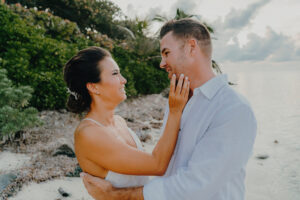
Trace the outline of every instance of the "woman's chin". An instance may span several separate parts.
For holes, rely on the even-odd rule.
[[[120,97],[120,103],[126,100],[127,99],[127,95],[125,93],[121,95],[123,96]]]

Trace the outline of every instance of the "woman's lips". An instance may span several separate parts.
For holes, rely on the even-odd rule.
[[[125,93],[125,91],[126,93],[125,88],[121,88],[120,90]]]

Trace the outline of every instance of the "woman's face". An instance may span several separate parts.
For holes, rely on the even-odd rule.
[[[110,57],[106,57],[100,62],[101,70],[101,74],[100,76],[101,80],[98,84],[99,87],[100,97],[104,100],[117,103],[117,104],[126,99],[125,85],[127,82],[125,78],[121,75],[119,67],[115,61]]]

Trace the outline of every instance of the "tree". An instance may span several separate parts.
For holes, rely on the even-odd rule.
[[[17,87],[13,85],[11,81],[6,77],[7,71],[4,69],[0,68],[0,97],[1,95],[0,102],[0,138],[4,142],[9,139],[11,140],[14,138],[14,134],[19,131],[41,124],[41,122],[37,115],[38,111],[32,107],[28,107],[29,101],[32,96],[33,89],[28,86],[21,86]]]
[[[49,9],[53,14],[62,18],[67,19],[73,22],[76,22],[81,31],[81,32],[85,33],[89,30],[96,30],[101,33],[107,35],[112,38],[114,38],[114,33],[118,29],[114,21],[116,17],[121,15],[120,8],[112,2],[108,0],[7,0],[7,4],[14,4],[18,3],[29,8],[36,8],[40,10],[44,10]]]

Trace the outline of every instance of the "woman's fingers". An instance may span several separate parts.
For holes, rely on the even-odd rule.
[[[177,75],[173,74],[171,79],[170,88],[170,93],[175,93],[175,88],[176,90],[175,86],[176,88],[176,76]]]
[[[181,93],[182,86],[183,82],[184,76],[182,73],[180,76],[177,84],[175,93],[176,95],[180,95]]]
[[[184,95],[184,97],[187,101],[189,95],[190,89],[190,82],[188,79],[187,83],[187,87]]]
[[[182,91],[181,94],[184,98],[186,97],[186,93],[190,92],[189,91],[189,82],[188,77],[185,77],[185,78]]]
[[[179,78],[177,85],[176,82],[176,76],[173,75],[171,80],[169,98],[169,104],[170,112],[182,112],[182,111],[184,108],[188,98],[189,90],[189,86],[190,88],[188,77],[184,78],[184,76],[182,73]]]

